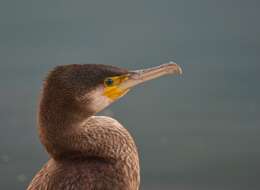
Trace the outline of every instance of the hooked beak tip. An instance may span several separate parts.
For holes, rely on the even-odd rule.
[[[175,62],[171,61],[171,62],[164,64],[163,64],[160,66],[158,67],[162,67],[160,68],[165,69],[166,72],[170,74],[179,74],[179,75],[183,74],[182,68],[177,64]]]

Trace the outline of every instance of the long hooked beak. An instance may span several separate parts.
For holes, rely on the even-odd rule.
[[[131,88],[137,85],[156,78],[166,75],[172,74],[176,74],[180,75],[182,74],[182,70],[180,66],[173,62],[169,62],[171,63],[162,64],[162,65],[146,69],[138,70],[134,71],[130,71],[128,75],[128,79],[122,82],[118,87],[123,90],[126,90]]]

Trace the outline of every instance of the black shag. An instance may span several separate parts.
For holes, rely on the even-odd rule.
[[[142,70],[132,71],[108,65],[87,64],[79,65],[79,64],[59,66],[50,72],[44,83],[39,106],[38,117],[38,128],[40,139],[51,158],[36,175],[29,185],[28,190],[138,190],[140,181],[139,165],[139,161],[137,149],[133,139],[129,133],[119,122],[112,118],[103,116],[93,116],[98,112],[102,110],[127,93],[132,87],[149,80],[168,74],[181,74],[181,69],[176,63],[169,63],[160,66]]]

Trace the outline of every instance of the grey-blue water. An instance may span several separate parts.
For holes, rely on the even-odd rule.
[[[173,60],[182,66],[184,73],[181,77],[169,76],[148,83],[134,89],[126,96],[102,113],[116,118],[132,133],[139,148],[141,161],[142,189],[179,190],[260,190],[260,87],[260,27],[259,23],[260,13],[260,1],[254,0],[243,1],[221,0],[161,0],[103,1],[61,0],[53,1],[49,0],[41,1],[36,0],[12,1],[2,0],[0,4],[0,117],[1,124],[0,141],[0,189],[9,189],[16,190],[25,189],[32,177],[48,159],[45,151],[38,140],[36,128],[36,113],[38,97],[42,81],[48,70],[59,64],[82,63],[104,63],[132,69],[145,68]]]

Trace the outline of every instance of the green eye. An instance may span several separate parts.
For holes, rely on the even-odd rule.
[[[105,84],[108,86],[112,86],[114,82],[113,79],[109,78],[108,77],[105,81]]]

